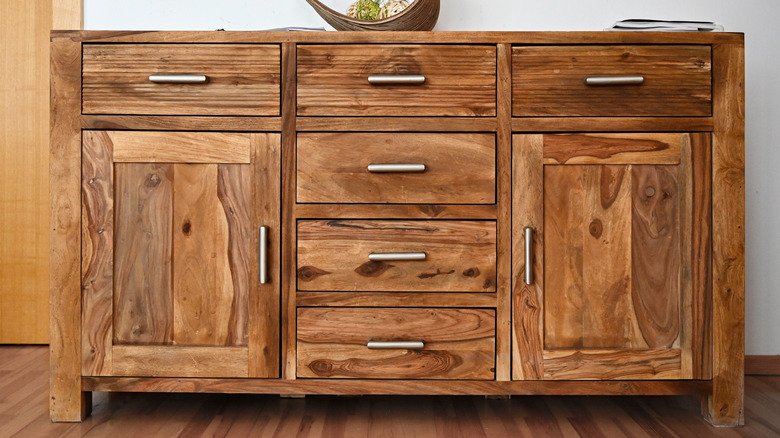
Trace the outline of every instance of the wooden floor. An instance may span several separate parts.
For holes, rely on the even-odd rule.
[[[277,396],[182,394],[115,394],[95,393],[93,401],[93,414],[85,422],[77,424],[51,424],[48,412],[48,347],[0,346],[0,437],[164,437],[343,437],[501,437],[722,437],[780,437],[780,376],[746,377],[746,426],[742,428],[714,428],[700,418],[697,399],[685,397],[553,397],[531,396],[515,397],[510,400],[488,400],[483,397],[416,396],[412,397],[388,396],[347,397],[311,396],[304,399],[282,399]]]

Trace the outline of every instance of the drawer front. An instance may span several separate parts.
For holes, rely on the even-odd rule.
[[[496,50],[493,46],[401,45],[300,45],[297,50],[297,115],[311,116],[496,116]],[[424,75],[424,83],[371,84],[368,77],[393,76],[394,80]]]
[[[301,133],[297,139],[297,202],[302,203],[423,203],[446,204],[493,204],[495,200],[495,136],[491,134],[374,133]]]
[[[513,48],[512,64],[513,72],[513,115],[520,117],[570,116],[710,116],[712,112],[711,71],[711,48],[706,46],[537,46]],[[601,84],[586,84],[586,78],[607,78],[590,80]],[[629,78],[633,83],[618,83]]]
[[[496,292],[496,225],[494,221],[420,221],[304,220],[297,223],[297,285],[299,291],[365,291],[444,292]],[[388,260],[379,260],[389,254],[403,254],[405,259],[424,254],[424,259],[402,260],[398,257]]]
[[[304,378],[432,379],[465,379],[488,380],[494,379],[495,355],[495,311],[491,309],[389,308],[298,308],[297,313],[297,376]]]
[[[84,44],[83,49],[83,113],[88,114],[208,115],[278,116],[280,112],[280,47],[273,45],[178,45],[162,44],[98,45]],[[205,83],[171,83],[170,78],[157,83],[150,80],[150,75],[177,75],[176,80],[193,79],[199,75],[206,75]]]

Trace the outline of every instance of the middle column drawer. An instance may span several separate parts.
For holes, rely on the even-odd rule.
[[[412,221],[390,220],[379,221],[357,220],[302,220],[297,222],[297,288],[301,291],[374,291],[397,292],[496,292],[496,221]]]
[[[495,134],[449,133],[318,133],[298,133],[297,142],[297,203],[423,203],[446,204],[493,204],[495,200]]]

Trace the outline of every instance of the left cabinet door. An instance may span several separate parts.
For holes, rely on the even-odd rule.
[[[86,376],[220,377],[279,377],[279,272],[278,252],[279,232],[280,136],[276,134],[185,132],[84,131],[82,143],[82,374]],[[266,284],[259,281],[261,264],[269,273]],[[261,242],[260,227],[269,231]],[[268,249],[261,261],[260,245]]]

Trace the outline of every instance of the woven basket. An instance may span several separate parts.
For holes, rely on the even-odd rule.
[[[440,0],[416,0],[405,9],[396,15],[380,20],[363,20],[349,17],[325,6],[317,0],[306,0],[324,20],[337,30],[350,31],[425,31],[432,30],[438,19],[440,7]]]

